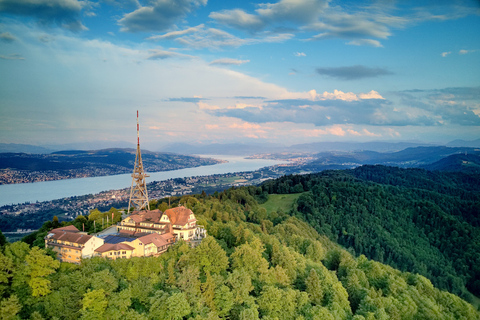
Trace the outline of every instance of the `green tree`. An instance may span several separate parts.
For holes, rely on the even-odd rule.
[[[3,320],[7,320],[20,319],[17,315],[21,309],[21,305],[16,295],[13,295],[8,298],[6,298],[0,301],[0,319]]]
[[[324,296],[324,291],[320,280],[315,269],[312,268],[309,273],[309,275],[306,279],[305,281],[306,287],[306,292],[307,292],[312,303],[318,305],[322,305],[323,300]]]
[[[102,319],[105,311],[108,305],[108,301],[106,297],[105,292],[102,288],[97,290],[92,290],[85,293],[82,302],[82,319]]]
[[[153,298],[152,296],[152,301],[149,315],[151,319],[159,319],[174,320],[181,319],[187,316],[191,311],[190,306],[183,292],[176,292],[171,295],[162,291],[158,291]]]
[[[232,273],[229,274],[226,282],[232,290],[233,296],[233,302],[240,305],[244,303],[248,298],[250,293],[254,288],[251,281],[251,276],[244,270],[240,269],[234,269]]]
[[[254,238],[249,242],[244,244],[236,248],[235,247],[235,251],[231,256],[232,262],[232,266],[236,269],[242,269],[254,279],[262,278],[267,275],[268,271],[268,262],[263,256],[264,249],[263,244],[258,238]]]
[[[13,262],[10,258],[6,256],[0,251],[0,297],[4,295],[4,293],[10,287],[10,283],[12,276],[13,278],[14,266]]]
[[[3,234],[1,230],[0,231],[0,251],[4,249],[3,248],[8,242],[6,238]]]
[[[192,250],[186,259],[190,263],[198,267],[201,273],[205,274],[208,273],[219,273],[226,270],[228,266],[229,262],[226,253],[218,243],[214,237],[208,237],[203,239],[199,246]]]
[[[60,262],[47,255],[44,250],[37,247],[33,247],[30,252],[25,258],[26,264],[27,274],[29,278],[28,283],[32,290],[32,294],[34,297],[43,296],[51,292],[50,285],[50,280],[46,279],[47,276],[55,272],[56,269],[60,266]]]

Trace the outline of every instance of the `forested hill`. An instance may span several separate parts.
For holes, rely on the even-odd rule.
[[[0,184],[44,181],[44,179],[52,180],[111,175],[131,172],[134,165],[136,153],[136,149],[101,149],[103,150],[82,151],[76,150],[56,152],[48,154],[4,153],[0,153]],[[215,164],[221,162],[214,159],[168,153],[149,152],[144,150],[141,155],[145,171],[152,172],[172,170]]]
[[[436,162],[428,165],[422,167],[428,170],[451,171],[458,171],[468,173],[480,173],[480,154],[459,154],[451,155]]]
[[[429,280],[417,274],[399,271],[361,255],[356,257],[316,231],[306,223],[279,210],[266,210],[255,200],[268,198],[261,188],[252,186],[226,190],[213,196],[200,195],[169,199],[174,207],[180,203],[192,209],[201,225],[206,226],[209,236],[194,250],[184,242],[179,242],[159,257],[120,259],[115,261],[99,258],[85,259],[80,266],[57,262],[38,247],[30,248],[24,241],[0,246],[0,315],[5,319],[196,319],[239,319],[318,320],[346,319],[351,320],[378,319],[478,319],[480,314],[472,305],[452,294],[435,288]],[[152,210],[158,207],[164,210],[168,205],[168,199],[151,202]],[[79,217],[73,223],[94,219],[93,213],[88,217]],[[58,221],[44,223],[46,228],[54,228]]]
[[[394,167],[376,166],[363,166],[352,170],[338,171],[327,171],[317,174],[298,176],[287,176],[264,184],[262,188],[265,193],[301,193],[292,214],[302,217],[320,233],[339,243],[358,255],[363,254],[372,259],[386,263],[401,270],[418,273],[427,277],[438,287],[462,296],[468,299],[473,299],[464,287],[480,297],[480,175],[449,172],[429,171],[421,169],[402,169]]]

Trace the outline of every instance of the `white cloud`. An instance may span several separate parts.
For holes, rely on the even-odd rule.
[[[199,31],[199,30],[204,28],[204,24],[199,25],[195,27],[191,27],[183,30],[174,31],[166,33],[162,35],[161,35],[152,36],[145,39],[149,40],[158,40],[173,39],[186,35],[194,33]]]
[[[160,1],[152,1],[148,4],[152,5],[141,7],[132,12],[126,14],[117,22],[122,26],[121,31],[128,32],[139,32],[160,31],[164,31],[168,29],[178,20],[184,17],[196,8],[202,5],[206,5],[206,1],[184,0],[164,0]]]
[[[297,57],[304,57],[307,55],[303,52],[296,52],[293,54]]]
[[[179,52],[161,50],[157,49],[151,49],[153,50],[149,50],[150,54],[147,58],[149,60],[154,60],[172,58],[194,59],[196,58],[195,56],[178,53]]]
[[[369,91],[371,92],[365,93],[361,93],[357,96],[361,99],[384,99],[379,93],[373,90]]]
[[[441,55],[442,57],[446,57],[451,54],[451,51],[447,51],[449,52],[442,52]]]
[[[235,9],[231,10],[225,10],[218,12],[214,12],[210,13],[209,17],[221,23],[235,28],[252,31],[258,31],[264,28],[265,24],[260,17],[252,14],[249,14],[239,9]]]
[[[465,50],[463,49],[459,51],[459,54],[462,55],[475,52],[477,50]]]
[[[267,3],[261,4],[261,7],[255,11],[265,20],[271,22],[293,22],[301,25],[315,21],[319,16],[328,6],[328,0],[282,0],[276,3]]]
[[[295,35],[289,33],[273,34],[265,33],[259,34],[251,38],[239,38],[223,30],[215,28],[198,28],[196,32],[183,35],[176,38],[175,41],[184,46],[194,49],[202,49],[206,48],[215,50],[223,48],[234,47],[238,47],[246,45],[251,45],[263,43],[280,43],[290,39]]]
[[[0,3],[0,11],[14,15],[27,16],[34,17],[40,23],[46,25],[55,25],[75,32],[88,29],[80,22],[80,13],[84,7],[88,7],[89,5],[87,1],[68,0],[2,0]]]
[[[378,40],[368,39],[355,39],[357,40],[353,40],[347,43],[348,45],[352,45],[361,46],[366,45],[374,47],[383,47],[383,46]]]
[[[216,110],[220,109],[220,107],[215,105],[210,105],[202,101],[198,101],[197,104],[200,110]]]
[[[217,59],[211,62],[210,61],[210,65],[239,65],[244,64],[250,62],[250,60],[242,60],[227,58],[220,58],[222,59]]]
[[[352,129],[347,129],[347,132],[352,135],[355,136],[359,136],[376,137],[380,137],[383,135],[379,134],[373,133],[364,128],[360,131],[356,131]]]
[[[300,129],[292,130],[295,132],[304,137],[317,137],[326,135],[341,136],[345,136],[346,133],[344,129],[340,126],[331,126],[331,127],[310,129]]]
[[[357,101],[363,99],[384,99],[379,93],[373,90],[367,93],[359,93],[358,95],[352,92],[344,92],[340,90],[335,90],[332,92],[328,92],[326,91],[320,94],[315,91],[317,90],[311,90],[306,94],[299,93],[293,94],[288,98],[307,98],[313,101],[326,100],[334,100],[353,101]]]
[[[11,33],[7,32],[2,32],[4,33],[0,33],[0,41],[7,42],[5,43],[10,43],[16,40],[16,36],[15,38]]]

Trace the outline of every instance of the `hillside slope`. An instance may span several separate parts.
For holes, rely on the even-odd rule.
[[[174,206],[180,203],[191,208],[210,235],[194,250],[181,241],[160,257],[124,259],[113,261],[99,258],[87,259],[79,266],[64,264],[60,265],[36,247],[30,249],[27,244],[18,242],[4,246],[0,258],[6,268],[2,269],[2,300],[0,304],[0,314],[18,315],[22,318],[101,319],[347,319],[477,319],[480,315],[471,305],[452,294],[437,289],[423,276],[402,272],[362,256],[356,258],[300,220],[280,212],[267,213],[253,197],[261,194],[262,188],[246,187],[238,189],[229,189],[213,197],[193,196],[171,199]],[[155,204],[165,207],[166,199]]]
[[[465,287],[475,294],[480,296],[480,180],[480,176],[457,173],[430,172],[422,169],[404,169],[380,166],[363,166],[353,170],[323,172],[318,174],[301,176],[289,176],[265,183],[262,187],[263,191],[269,193],[294,193],[303,188],[304,192],[298,199],[292,214],[300,216],[307,221],[320,233],[348,248],[357,254],[364,254],[368,257],[400,269],[424,275],[440,288],[472,299]]]
[[[480,173],[480,153],[474,154],[459,154],[451,155],[431,164],[421,167],[428,170],[451,171],[455,171],[467,173]]]

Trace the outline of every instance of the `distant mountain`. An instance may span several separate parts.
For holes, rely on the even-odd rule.
[[[465,147],[480,148],[480,139],[473,140],[471,141],[467,141],[458,139],[450,142],[446,144],[446,146],[451,147]]]
[[[0,143],[0,153],[21,153],[42,154],[46,154],[50,153],[55,150],[47,148],[38,146],[24,144],[4,143]]]
[[[480,173],[480,153],[476,153],[472,154],[466,153],[468,154],[457,154],[451,155],[436,162],[426,165],[420,167],[431,171],[435,170],[444,171],[458,171],[468,173]]]
[[[194,145],[182,143],[171,144],[160,150],[164,152],[171,152],[183,154],[201,154],[224,155],[248,155],[274,153],[314,153],[334,151],[339,151],[348,152],[369,150],[367,151],[386,152],[390,152],[399,151],[408,148],[422,146],[432,146],[432,145],[420,142],[389,142],[376,141],[363,143],[353,142],[319,142],[286,146],[279,144],[268,143],[248,144],[235,143],[229,144],[216,144]]]
[[[407,148],[403,150],[395,152],[384,152],[384,153],[372,151],[342,152],[322,152],[315,155],[316,159],[310,162],[305,165],[305,170],[314,171],[319,171],[324,170],[325,166],[340,165],[344,168],[351,168],[366,164],[373,165],[377,164],[402,167],[421,167],[438,161],[453,154],[462,154],[475,152],[475,148],[452,148],[441,146],[434,146],[430,147],[423,147]]]
[[[421,146],[430,146],[432,145],[420,142],[391,142],[373,141],[364,143],[352,142],[321,142],[293,145],[288,148],[288,151],[293,152],[305,152],[314,153],[330,151],[343,151],[348,152],[369,150],[367,151],[386,152],[393,152],[403,150],[403,149]]]

